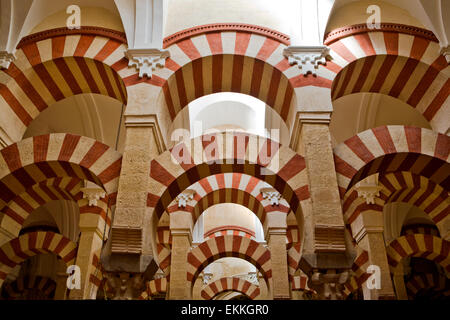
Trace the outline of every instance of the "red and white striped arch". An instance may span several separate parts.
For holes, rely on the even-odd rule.
[[[219,92],[236,92],[251,95],[265,102],[277,112],[286,122],[293,115],[295,105],[295,91],[299,88],[310,85],[331,88],[332,80],[332,74],[326,69],[320,70],[318,77],[304,77],[298,67],[289,65],[288,60],[283,56],[283,51],[289,43],[286,36],[282,35],[275,31],[261,27],[234,23],[201,26],[183,31],[167,38],[166,45],[170,55],[163,70],[157,70],[149,83],[161,87],[161,95],[172,119],[190,102],[202,96]],[[143,82],[136,77],[134,83]]]
[[[447,241],[441,238],[426,234],[412,234],[410,235],[402,236],[392,241],[386,249],[389,264],[391,269],[392,274],[400,264],[403,259],[409,257],[417,257],[427,259],[439,264],[444,268],[447,273],[450,272],[450,243]]]
[[[406,225],[402,227],[401,235],[422,234],[432,235],[433,236],[440,237],[440,235],[439,231],[434,225],[422,224],[409,224],[411,225]]]
[[[137,298],[140,300],[147,300],[154,296],[166,294],[168,286],[168,279],[165,277],[161,278],[160,278],[149,281],[146,284],[146,290],[142,292],[140,296]]]
[[[290,206],[292,211],[296,212],[299,208],[301,201],[309,198],[308,181],[305,170],[305,162],[303,157],[288,148],[268,139],[247,134],[235,133],[225,138],[223,134],[218,134],[209,142],[204,141],[204,137],[198,137],[186,143],[192,146],[188,148],[185,142],[180,143],[170,150],[163,153],[151,162],[150,175],[150,183],[147,206],[151,208],[159,219],[178,194],[200,180],[209,176],[224,173],[240,173],[256,177],[277,189]],[[191,159],[191,163],[185,163],[177,154],[182,149],[184,153],[183,159]],[[231,150],[225,148],[226,139],[231,139]],[[203,157],[191,156],[189,150],[193,150]],[[266,174],[261,174],[262,167],[266,169]]]
[[[84,183],[79,178],[65,177],[63,178],[52,178],[38,183],[32,186],[11,200],[0,212],[0,227],[12,234],[18,236],[24,222],[33,211],[39,207],[53,200],[69,200],[77,202],[79,200],[84,196],[80,190]]]
[[[271,205],[270,200],[264,199],[260,190],[263,188],[267,188],[271,187],[268,183],[250,175],[239,173],[223,173],[205,177],[188,188],[195,191],[194,199],[190,201],[188,206],[179,208],[175,200],[166,210],[170,213],[176,211],[187,211],[193,214],[194,223],[203,212],[208,208],[216,204],[223,203],[233,203],[240,204],[248,208],[260,219],[263,225],[267,212],[278,211],[288,213],[290,212],[289,202],[281,198],[279,205],[275,206]]]
[[[344,219],[347,224],[352,224],[362,212],[369,210],[382,212],[384,207],[388,203],[401,202],[413,205],[423,210],[437,226],[440,231],[444,234],[450,210],[450,199],[447,190],[444,190],[441,186],[422,176],[416,175],[410,172],[395,172],[379,176],[379,186],[381,187],[379,197],[375,197],[375,204],[367,204],[364,198],[358,197],[357,191],[353,188],[346,195],[343,202]]]
[[[56,289],[56,282],[52,279],[47,277],[37,276],[30,276],[19,277],[16,281],[12,282],[5,283],[2,288],[2,297],[6,300],[22,300],[28,297],[24,296],[28,290],[38,290],[40,294],[39,298],[44,298],[49,300],[53,299]]]
[[[10,64],[8,69],[0,70],[0,107],[5,118],[18,126],[22,134],[30,124],[42,111],[55,102],[76,94],[87,93],[96,93],[112,97],[126,104],[127,100],[127,92],[122,78],[128,76],[127,60],[123,57],[127,47],[122,38],[117,36],[115,31],[99,28],[93,28],[98,30],[88,30],[81,28],[76,35],[71,29],[58,29],[50,30],[28,36],[21,41],[15,54],[16,60]]]
[[[404,126],[382,126],[377,128],[366,130],[340,144],[334,148],[334,156],[339,188],[342,199],[349,188],[359,181],[370,175],[377,173],[387,173],[399,171],[409,171],[415,174],[423,176],[440,185],[446,190],[450,190],[450,180],[449,176],[450,168],[449,162],[450,142],[450,137],[427,129]]]
[[[307,276],[303,275],[299,275],[297,276],[292,277],[291,282],[291,287],[292,291],[299,291],[312,292],[310,293],[316,292],[310,288],[309,289],[308,282],[309,278]]]
[[[91,181],[104,188],[110,197],[112,202],[115,202],[122,155],[117,151],[93,139],[76,135],[60,133],[56,133],[39,136],[31,137],[0,150],[0,208],[4,206],[16,197],[32,186],[48,179],[59,177],[71,177]]]
[[[28,258],[40,254],[53,253],[59,256],[68,266],[74,263],[77,252],[77,244],[60,234],[49,232],[38,231],[36,232],[27,233],[19,237],[14,239],[0,247],[0,288],[9,273],[10,273],[15,266],[20,264]]]
[[[212,300],[216,296],[221,293],[231,291],[238,292],[243,294],[252,300],[253,300],[260,295],[260,287],[246,280],[236,277],[224,277],[208,284],[202,289],[201,294],[202,299],[207,300]]]
[[[220,237],[216,237],[206,241],[194,248],[188,253],[187,260],[187,280],[194,284],[199,275],[205,267],[216,260],[226,257],[232,257],[241,258],[253,264],[262,274],[265,280],[268,281],[272,278],[271,259],[270,251],[262,245],[257,242],[247,238],[238,236],[231,236],[228,235]]]
[[[370,30],[364,25],[351,26],[336,30],[327,35],[325,42],[331,49],[332,62],[327,63],[327,68],[336,74],[332,89],[332,99],[335,100],[349,94],[361,92],[370,92],[386,94],[403,101],[419,111],[430,123],[434,130],[446,134],[450,124],[446,116],[450,111],[450,100],[448,99],[450,91],[450,68],[444,56],[440,54],[441,50],[438,41],[431,32],[416,27],[382,23],[379,29]]]
[[[343,294],[345,298],[352,293],[360,288],[364,284],[371,274],[366,272],[367,268],[369,265],[369,257],[368,252],[364,250],[357,246],[357,257],[353,263],[351,268],[353,272],[353,274],[344,285]]]
[[[415,275],[408,280],[405,284],[409,299],[413,300],[416,295],[425,291],[428,292],[432,291],[432,297],[440,297],[444,299],[450,296],[450,280],[444,275],[436,273],[424,273]]]

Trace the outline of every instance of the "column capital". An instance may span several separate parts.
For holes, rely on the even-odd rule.
[[[178,204],[178,208],[184,207],[185,208],[188,202],[188,201],[193,200],[196,191],[191,189],[187,189],[181,193],[177,196],[175,200],[176,200]]]
[[[266,199],[270,202],[272,206],[277,205],[279,205],[279,202],[282,197],[281,195],[276,189],[272,188],[261,188],[260,191],[263,197],[263,199]]]
[[[288,58],[289,65],[297,64],[303,75],[305,76],[309,73],[317,77],[317,71],[319,67],[319,64],[326,64],[327,59],[331,59],[331,56],[329,55],[330,49],[326,46],[290,46],[283,50],[283,55]]]
[[[327,270],[324,272],[317,270],[314,271],[308,283],[309,287],[316,291],[320,300],[339,300],[343,299],[343,285],[346,283],[350,276],[350,271],[344,271],[340,272],[332,269],[333,270]]]
[[[3,69],[8,69],[10,65],[10,63],[14,61],[15,59],[15,58],[14,54],[6,51],[0,51],[0,69],[5,68]]]
[[[170,56],[170,52],[167,50],[163,50],[155,48],[143,48],[141,49],[128,49],[126,52],[126,56],[129,60],[128,67],[135,67],[139,72],[139,78],[143,78],[145,76],[151,78],[156,68],[164,68],[165,64],[165,60]]]
[[[447,63],[450,63],[450,45],[449,45],[445,47],[443,47],[441,48],[441,52],[440,52],[446,59]]]
[[[193,224],[192,213],[185,211],[176,211],[169,214],[170,219],[170,229],[172,236],[188,236],[191,244],[192,242],[192,236]]]
[[[85,188],[81,188],[82,194],[83,192],[83,197],[84,199],[88,199],[88,206],[97,206],[97,201],[105,197],[106,193],[102,188],[98,187],[83,187]]]

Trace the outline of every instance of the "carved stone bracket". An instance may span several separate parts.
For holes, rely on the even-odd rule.
[[[271,205],[279,205],[279,202],[281,198],[281,195],[276,189],[272,188],[263,188],[259,191],[263,194],[263,199],[268,199],[266,200],[270,201]]]
[[[193,199],[195,194],[195,190],[192,190],[188,189],[181,193],[176,197],[176,201],[178,202],[178,207],[186,207],[188,201],[192,200]]]
[[[356,187],[357,192],[359,197],[365,198],[366,204],[375,204],[375,198],[380,196],[379,195],[381,189],[383,189],[379,186],[375,185],[362,185]]]
[[[11,62],[12,62],[15,60],[15,56],[13,54],[6,51],[0,51],[0,68],[3,68],[8,69]]]
[[[165,50],[155,49],[129,49],[126,53],[126,55],[129,60],[129,67],[135,66],[138,71],[139,69],[139,78],[146,76],[150,79],[157,67],[163,68],[165,64],[165,61],[170,55],[169,51]]]
[[[97,201],[105,197],[106,196],[106,192],[103,189],[99,188],[81,188],[81,190],[83,193],[83,198],[88,199],[89,203],[87,204],[90,206],[97,206]]]
[[[343,285],[346,283],[350,276],[350,271],[344,271],[340,273],[337,273],[336,270],[329,270],[325,273],[316,270],[310,278],[308,285],[311,289],[315,290],[317,294],[315,298],[322,300],[339,300],[343,299]]]
[[[330,59],[329,53],[330,49],[325,46],[291,46],[286,48],[283,53],[285,57],[287,57],[290,65],[297,64],[299,68],[305,76],[309,73],[315,76],[317,75],[317,69],[319,68],[319,64],[326,64],[327,58]]]

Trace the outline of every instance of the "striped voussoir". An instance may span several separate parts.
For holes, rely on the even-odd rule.
[[[55,254],[59,257],[68,265],[74,264],[77,252],[77,244],[60,234],[49,232],[38,231],[25,234],[12,240],[0,247],[0,288],[9,273],[10,273],[15,266],[20,264],[30,257],[40,254],[51,253]]]
[[[157,253],[159,265],[159,267],[163,272],[167,277],[170,273],[171,254],[171,250],[169,246],[158,243],[157,246]]]
[[[364,284],[371,274],[366,272],[367,268],[369,265],[369,257],[368,252],[364,250],[357,246],[356,248],[357,252],[357,256],[352,265],[351,269],[353,274],[344,285],[343,292],[344,297],[346,297],[352,293],[360,288]]]
[[[450,190],[450,166],[449,162],[450,144],[450,137],[427,129],[407,126],[393,125],[395,126],[382,126],[364,131],[338,145],[334,149],[334,156],[341,199],[354,184],[370,175],[377,173],[383,174],[392,172],[405,171],[428,178],[446,190]]]
[[[444,239],[430,235],[424,234],[412,234],[410,235],[402,236],[392,241],[386,249],[388,260],[392,274],[398,267],[403,259],[409,257],[417,257],[427,259],[439,264],[448,272],[450,271],[450,243]]]
[[[177,145],[171,150],[165,152],[151,161],[150,176],[150,184],[147,202],[147,206],[151,208],[151,214],[155,214],[159,219],[176,197],[184,190],[204,178],[221,173],[239,173],[252,176],[267,183],[277,189],[293,211],[299,210],[300,202],[309,198],[308,181],[306,174],[304,158],[290,149],[271,140],[247,134],[233,133],[232,135],[218,134],[211,137],[199,137],[191,140],[189,148],[184,142]],[[226,139],[232,139],[231,147],[223,143]],[[193,158],[188,150],[195,150],[196,154]],[[184,152],[181,159],[178,152]]]
[[[98,290],[100,287],[103,279],[104,269],[99,258],[101,249],[100,251],[99,249],[93,256],[92,263],[89,269],[89,282]]]
[[[178,113],[192,101],[202,96],[219,92],[236,92],[251,95],[263,101],[272,108],[286,121],[293,109],[291,108],[296,88],[312,85],[330,88],[332,83],[331,73],[326,69],[319,73],[317,77],[304,77],[297,65],[291,66],[283,54],[286,44],[272,37],[250,31],[244,32],[237,30],[215,31],[208,27],[208,32],[194,34],[189,37],[182,37],[166,49],[170,52],[170,57],[166,61],[164,69],[155,71],[154,75],[149,83],[160,87],[171,118],[174,119]],[[133,79],[124,79],[127,86],[141,81],[135,75]]]
[[[206,300],[210,300],[219,294],[225,292],[232,291],[241,293],[253,300],[260,295],[260,290],[259,286],[238,277],[224,277],[208,284],[201,290],[201,298]]]
[[[263,225],[267,212],[277,211],[289,213],[290,209],[289,204],[286,200],[280,198],[279,205],[273,206],[268,199],[264,199],[260,189],[272,187],[268,183],[250,175],[239,173],[221,173],[203,178],[189,187],[188,190],[195,190],[194,198],[190,200],[188,206],[179,208],[175,199],[167,209],[169,213],[177,211],[187,211],[193,214],[194,223],[205,210],[214,205],[222,203],[233,203],[242,205],[252,211],[260,220]]]
[[[140,296],[137,298],[140,300],[148,300],[152,297],[154,296],[166,294],[167,291],[168,281],[166,277],[162,277],[162,278],[155,279],[147,282],[146,285],[146,290],[142,292]]]
[[[187,261],[187,280],[194,283],[205,267],[216,260],[226,257],[232,257],[241,258],[253,264],[262,274],[267,282],[272,276],[270,252],[268,249],[261,244],[253,240],[244,237],[227,235],[207,240],[191,250],[188,254]]]
[[[56,289],[56,282],[52,279],[47,277],[37,276],[27,276],[19,278],[13,282],[8,282],[3,285],[2,290],[2,295],[3,299],[8,300],[21,300],[27,298],[27,291],[31,290],[39,292],[38,299],[53,299]],[[33,293],[33,297],[36,297],[36,293]]]
[[[58,177],[42,181],[28,188],[23,192],[16,196],[3,207],[0,212],[0,227],[12,234],[18,236],[24,222],[33,211],[39,207],[53,200],[69,200],[77,202],[78,200],[82,199],[83,195],[80,189],[83,185],[83,181],[78,178],[65,177],[63,178]]]
[[[410,172],[397,172],[386,174],[379,176],[379,186],[381,187],[379,196],[375,198],[375,204],[367,204],[364,198],[359,197],[357,192],[354,187],[348,192],[344,198],[343,204],[344,218],[347,224],[351,224],[363,212],[369,210],[382,212],[384,206],[388,203],[399,202],[408,203],[423,210],[439,228],[443,231],[450,211],[450,201],[447,190],[444,190],[441,186],[422,176],[416,175]]]
[[[127,100],[126,89],[122,78],[127,76],[127,61],[124,55],[127,45],[115,39],[102,36],[79,34],[68,34],[66,35],[59,35],[34,42],[27,42],[15,52],[16,60],[10,64],[8,69],[0,71],[0,104],[4,116],[18,125],[23,133],[30,124],[42,111],[55,102],[76,94],[87,93],[96,93],[112,97],[126,104]]]
[[[220,236],[228,235],[232,235],[244,237],[254,240],[255,240],[255,233],[254,231],[240,226],[232,225],[222,225],[224,226],[217,227],[209,230],[204,233],[204,237],[205,239],[209,239]]]
[[[315,292],[313,289],[309,288],[308,283],[309,278],[307,276],[303,275],[299,275],[291,278],[291,287],[293,291],[299,291],[312,292],[310,293]]]
[[[336,77],[332,87],[332,99],[334,100],[346,95],[361,92],[367,92],[382,93],[400,99],[419,111],[431,124],[434,130],[445,134],[449,127],[449,122],[446,116],[450,111],[450,104],[448,98],[450,91],[450,68],[444,56],[440,53],[441,49],[437,39],[433,39],[425,32],[417,32],[413,34],[400,25],[389,24],[386,28],[382,23],[381,28],[372,30],[363,30],[358,26],[353,26],[355,32],[347,32],[340,37],[331,37],[325,42],[330,48],[330,54],[333,58],[332,62],[327,63],[326,68],[331,72],[335,73]],[[345,28],[351,30],[352,26]]]
[[[3,207],[18,195],[28,188],[42,181],[57,177],[71,177],[91,181],[104,188],[111,199],[111,203],[115,202],[122,158],[121,154],[106,145],[91,138],[62,133],[55,133],[28,138],[0,150],[0,207]]]
[[[444,275],[436,273],[423,273],[421,274],[416,274],[406,281],[405,286],[407,290],[408,296],[411,301],[417,295],[425,292],[434,296],[438,298],[439,295],[442,298],[450,296],[450,280]]]

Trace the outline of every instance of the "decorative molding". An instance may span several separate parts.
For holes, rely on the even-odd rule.
[[[88,199],[89,203],[87,204],[90,206],[97,206],[97,201],[105,197],[106,196],[106,192],[103,189],[99,188],[81,188],[81,190],[83,193],[83,198]]]
[[[268,199],[266,200],[270,201],[271,205],[279,205],[279,200],[281,199],[281,195],[276,189],[272,188],[262,188],[260,191],[263,196],[263,199]]]
[[[176,43],[189,38],[199,35],[214,32],[233,32],[237,31],[258,34],[270,38],[286,45],[287,47],[290,43],[290,37],[287,35],[277,31],[267,28],[255,25],[239,23],[217,23],[215,24],[210,24],[198,26],[180,31],[169,36],[163,39],[163,48],[169,47]]]
[[[382,187],[375,185],[362,185],[355,187],[355,188],[358,194],[358,197],[364,198],[366,202],[366,204],[375,204],[375,198],[380,196],[380,190],[382,190]]]
[[[128,254],[141,254],[142,250],[142,228],[120,227],[112,227],[111,253]]]
[[[152,48],[150,49],[129,49],[126,51],[126,55],[129,60],[128,67],[133,67],[134,65],[139,72],[139,78],[146,76],[150,79],[157,67],[162,68],[165,66],[165,61],[170,55],[169,51]]]
[[[304,76],[310,73],[315,76],[317,76],[317,69],[319,68],[319,64],[326,64],[327,59],[331,59],[329,54],[330,50],[327,46],[291,46],[283,50],[283,55],[287,58],[290,65],[297,64],[299,69],[301,69]]]
[[[82,26],[78,29],[70,29],[66,27],[51,29],[29,35],[22,38],[18,44],[16,48],[19,49],[29,44],[56,37],[60,36],[77,35],[90,35],[106,37],[119,42],[127,44],[126,36],[124,32],[119,31],[96,26]]]
[[[324,38],[324,44],[328,46],[333,43],[343,38],[358,34],[372,32],[390,32],[408,34],[408,35],[417,36],[430,40],[430,41],[439,42],[434,33],[428,30],[413,26],[393,23],[381,23],[379,28],[375,29],[371,29],[365,24],[360,24],[339,28],[332,31],[326,34]]]
[[[187,204],[188,201],[193,200],[195,193],[196,193],[195,190],[188,189],[180,193],[176,198],[177,203],[178,201],[178,208],[184,207],[185,208]]]
[[[163,153],[166,149],[166,147],[161,130],[159,124],[157,115],[153,114],[143,115],[135,115],[125,114],[125,127],[151,127],[155,139],[159,154]]]
[[[336,253],[345,252],[346,250],[344,230],[344,226],[315,225],[315,252],[327,252]]]
[[[15,59],[15,55],[6,51],[0,51],[0,69],[5,68],[3,69],[8,69],[11,62],[13,62]]]

